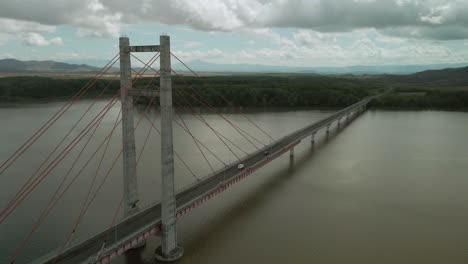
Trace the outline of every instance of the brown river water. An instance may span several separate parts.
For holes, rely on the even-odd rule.
[[[179,243],[185,250],[185,256],[177,263],[299,263],[446,264],[468,263],[468,139],[468,113],[436,111],[393,111],[369,110],[338,133],[333,125],[331,137],[327,141],[322,130],[317,136],[317,144],[312,148],[308,138],[296,148],[294,161],[286,154],[178,221]],[[99,154],[89,165],[34,235],[15,263],[26,263],[62,245],[79,213],[99,160]],[[7,263],[14,250],[29,231],[79,152],[74,150],[0,227],[0,263]],[[13,166],[0,176],[0,207],[4,208],[13,195],[41,163],[91,102],[85,101],[75,106],[58,122]],[[0,108],[0,161],[4,160],[55,112],[60,108],[60,102],[49,104],[12,106]],[[122,196],[122,169],[120,160],[96,199],[77,228],[76,238],[86,237],[110,225]],[[307,110],[264,110],[247,113],[249,117],[276,139],[327,116],[331,111]],[[159,137],[152,133],[137,168],[141,207],[148,206],[160,200],[160,151]],[[174,132],[176,150],[199,177],[211,172],[190,137],[175,125]],[[196,137],[206,144],[226,162],[235,162],[235,157],[219,141],[210,130],[187,113],[184,118]],[[113,263],[155,263],[154,250],[159,244],[159,238],[151,238],[144,249],[133,251],[116,259]],[[83,157],[72,171],[72,175],[77,172],[110,130],[118,113],[116,106],[104,120]],[[205,114],[209,123],[248,152],[256,149],[217,115]],[[97,181],[103,178],[121,148],[120,126],[113,137]],[[239,114],[225,113],[228,118],[266,144],[269,139]],[[176,160],[176,187],[180,189],[194,182],[194,177]],[[136,133],[138,156],[150,126],[144,118]],[[217,169],[223,165],[208,154],[208,158]],[[150,111],[149,115],[159,121],[155,111]],[[135,117],[136,122],[142,116],[140,108]],[[99,101],[94,113],[105,104]]]

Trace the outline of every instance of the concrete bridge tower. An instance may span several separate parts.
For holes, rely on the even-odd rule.
[[[182,257],[183,253],[183,249],[177,245],[176,208],[174,171],[173,131],[172,126],[173,115],[172,94],[171,52],[170,49],[170,37],[163,34],[160,38],[160,98],[161,120],[161,164],[162,168],[161,172],[162,180],[162,201],[161,205],[162,215],[162,225],[161,246],[157,251],[157,259],[161,261],[174,261]]]
[[[122,140],[123,148],[122,152],[123,156],[123,171],[124,215],[127,217],[137,212],[138,208],[137,204],[139,200],[138,193],[136,169],[135,135],[134,132],[133,107],[133,97],[128,93],[132,88],[132,77],[131,68],[130,47],[129,38],[125,37],[121,37],[119,40],[120,52],[120,76],[122,120]]]
[[[170,37],[163,34],[160,38],[160,45],[144,46],[131,46],[127,37],[120,37],[121,94],[122,110],[123,164],[125,216],[130,216],[138,211],[138,193],[136,171],[135,141],[133,115],[133,99],[132,95],[147,96],[156,96],[156,93],[133,89],[132,84],[131,62],[130,57],[130,52],[160,52],[160,93],[159,91],[161,114],[161,192],[162,196],[161,203],[161,220],[162,224],[161,247],[156,250],[158,260],[163,261],[174,261],[183,256],[183,249],[177,245],[176,210],[174,169],[173,133],[172,124],[173,117],[171,59],[170,42]]]

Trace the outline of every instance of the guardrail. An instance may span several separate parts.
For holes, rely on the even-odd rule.
[[[327,117],[313,124],[298,130],[241,159],[240,163],[245,164],[245,170],[239,171],[237,168],[238,162],[229,165],[205,177],[177,193],[176,197],[178,217],[186,213],[187,209],[191,210],[194,205],[199,205],[225,189],[237,181],[244,178],[281,155],[298,144],[301,140],[364,106],[371,101],[382,94],[368,97]],[[106,263],[116,256],[124,253],[149,236],[154,235],[160,231],[160,203],[145,208],[138,213],[125,219],[117,225],[86,239],[74,243],[63,250],[55,250],[31,263],[38,264],[53,263]],[[118,235],[108,236],[117,230],[119,230]],[[265,150],[270,154],[264,157]]]

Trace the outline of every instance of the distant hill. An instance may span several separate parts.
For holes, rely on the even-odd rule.
[[[387,65],[365,66],[331,67],[294,67],[270,65],[252,64],[220,64],[212,63],[200,60],[196,60],[185,63],[196,72],[225,73],[278,73],[331,74],[344,75],[342,74],[369,75],[380,75],[384,74],[397,75],[405,75],[419,73],[410,77],[396,78],[412,81],[419,82],[433,78],[443,78],[443,76],[449,74],[452,83],[457,71],[455,70],[450,71],[448,68],[457,68],[466,67],[468,63],[464,64],[442,64],[420,65]],[[84,73],[97,72],[107,63],[100,60],[80,60],[70,61],[66,63],[53,61],[22,61],[14,59],[0,59],[0,73]],[[176,60],[173,60],[173,68],[177,71],[188,71],[183,65]],[[116,63],[111,71],[117,71],[120,63]],[[462,73],[458,77],[462,83],[464,78]],[[137,65],[134,69],[140,69]],[[428,69],[429,72],[425,73]]]
[[[434,87],[448,87],[446,86],[455,87],[468,87],[468,67],[464,67],[460,68],[449,68],[438,70],[429,70],[403,76],[393,76],[392,79],[405,83],[412,84],[424,85]]]
[[[450,68],[456,68],[468,66],[468,63],[440,64],[416,65],[362,65],[339,67],[303,67],[283,66],[273,65],[251,64],[226,64],[212,63],[201,60],[194,60],[185,63],[196,72],[230,73],[305,73],[328,74],[369,74],[373,75],[388,74],[398,74],[398,75],[415,73],[427,70],[432,70]],[[76,60],[65,61],[68,63],[92,65],[98,67],[103,67],[108,61],[96,59],[80,59]],[[173,67],[176,71],[186,71],[186,68],[175,59],[172,61]],[[118,68],[118,63],[114,66]]]
[[[100,68],[95,67],[83,64],[80,65],[76,64],[70,64],[61,62],[49,61],[22,61],[14,59],[0,59],[0,72],[3,73],[84,73],[95,72],[100,70]]]
[[[454,68],[467,66],[468,63],[462,64],[441,64],[419,65],[381,65],[359,66],[333,67],[295,67],[254,64],[221,64],[211,63],[199,60],[195,60],[187,63],[185,63],[195,71],[200,72],[232,72],[255,73],[305,73],[328,74],[369,74],[373,75],[388,74],[398,74],[398,75],[415,73],[427,70],[435,69]],[[181,64],[175,61],[173,67],[177,70],[185,69]]]

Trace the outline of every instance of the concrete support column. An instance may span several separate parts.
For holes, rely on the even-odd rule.
[[[349,119],[349,113],[347,113],[346,118],[346,123],[350,123],[349,122],[350,117]]]
[[[294,157],[294,147],[290,149],[290,158],[293,159]]]
[[[315,138],[316,132],[314,132],[313,134],[312,132],[311,139],[311,144],[314,145],[315,143]]]
[[[340,129],[341,124],[340,121],[341,123],[341,118],[339,118],[337,124],[337,128]]]
[[[137,204],[139,200],[137,183],[136,170],[135,136],[134,133],[133,108],[133,100],[132,96],[128,94],[128,90],[132,88],[131,64],[130,59],[129,40],[126,36],[119,39],[120,49],[120,76],[122,120],[123,167],[124,204],[124,213],[126,217],[131,215],[139,210]]]
[[[326,128],[326,136],[329,137],[330,132],[330,128],[331,124],[328,124]]]
[[[161,209],[162,221],[161,248],[157,249],[157,259],[161,261],[174,261],[182,257],[183,253],[183,249],[177,245],[176,206],[174,172],[173,139],[173,132],[172,123],[173,117],[172,94],[171,64],[170,37],[164,35],[160,37],[160,98],[161,120],[161,171],[162,181],[161,185],[162,189]]]

